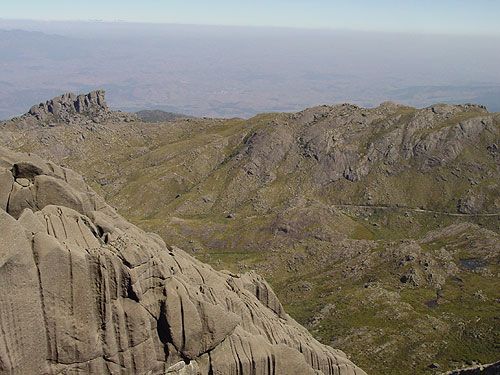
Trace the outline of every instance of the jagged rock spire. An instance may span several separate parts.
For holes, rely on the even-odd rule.
[[[52,116],[64,118],[68,115],[81,114],[85,114],[89,113],[93,114],[97,114],[101,112],[106,112],[109,110],[105,100],[105,90],[96,90],[84,95],[77,95],[73,93],[66,93],[45,102],[31,107],[28,113],[37,117],[37,119],[42,120],[48,116]]]
[[[137,116],[131,114],[120,112],[110,110],[106,102],[104,90],[96,90],[86,94],[77,95],[73,93],[66,93],[31,107],[29,111],[21,117],[27,124],[47,125],[64,123],[73,125],[91,123],[103,123],[109,121],[123,121],[127,122],[137,120]]]

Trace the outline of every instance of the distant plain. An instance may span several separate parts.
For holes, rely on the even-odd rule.
[[[272,28],[230,27],[92,22],[52,22],[0,20],[0,119],[5,119],[25,112],[33,104],[66,91],[85,92],[98,88],[106,89],[112,108],[125,110],[158,109],[198,116],[247,118],[262,112],[295,111],[314,105],[346,102],[372,107],[388,99],[420,108],[437,102],[452,103],[472,102],[485,104],[490,111],[500,111],[500,61],[499,38],[487,37],[428,35]]]

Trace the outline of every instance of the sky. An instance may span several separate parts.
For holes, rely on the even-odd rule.
[[[212,25],[260,26],[378,31],[470,35],[489,35],[500,36],[500,1],[496,0],[237,0],[88,0],[82,1],[60,0],[0,0],[0,18],[8,19],[61,20],[91,20]]]

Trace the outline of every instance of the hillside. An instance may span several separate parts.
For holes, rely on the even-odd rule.
[[[430,364],[437,363],[441,372],[474,362],[489,363],[498,360],[498,304],[500,248],[500,199],[499,174],[500,115],[477,105],[436,105],[421,109],[386,103],[370,110],[350,105],[321,106],[294,113],[263,114],[247,120],[183,119],[162,123],[109,120],[79,124],[55,123],[50,127],[41,127],[28,116],[3,123],[0,142],[19,151],[32,152],[75,169],[126,218],[143,229],[160,234],[167,243],[183,248],[218,269],[228,269],[237,272],[255,269],[269,280],[287,311],[325,344],[331,344],[351,354],[353,360],[371,374],[405,374],[428,373]]]

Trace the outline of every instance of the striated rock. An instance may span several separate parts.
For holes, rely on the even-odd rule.
[[[159,236],[146,233],[126,221],[89,188],[78,174],[32,155],[16,153],[0,148],[0,286],[0,374],[40,374],[44,373],[85,374],[333,374],[358,375],[366,374],[346,358],[345,354],[317,342],[308,332],[285,313],[281,304],[265,280],[253,273],[238,275],[216,271],[177,248],[166,245]]]

